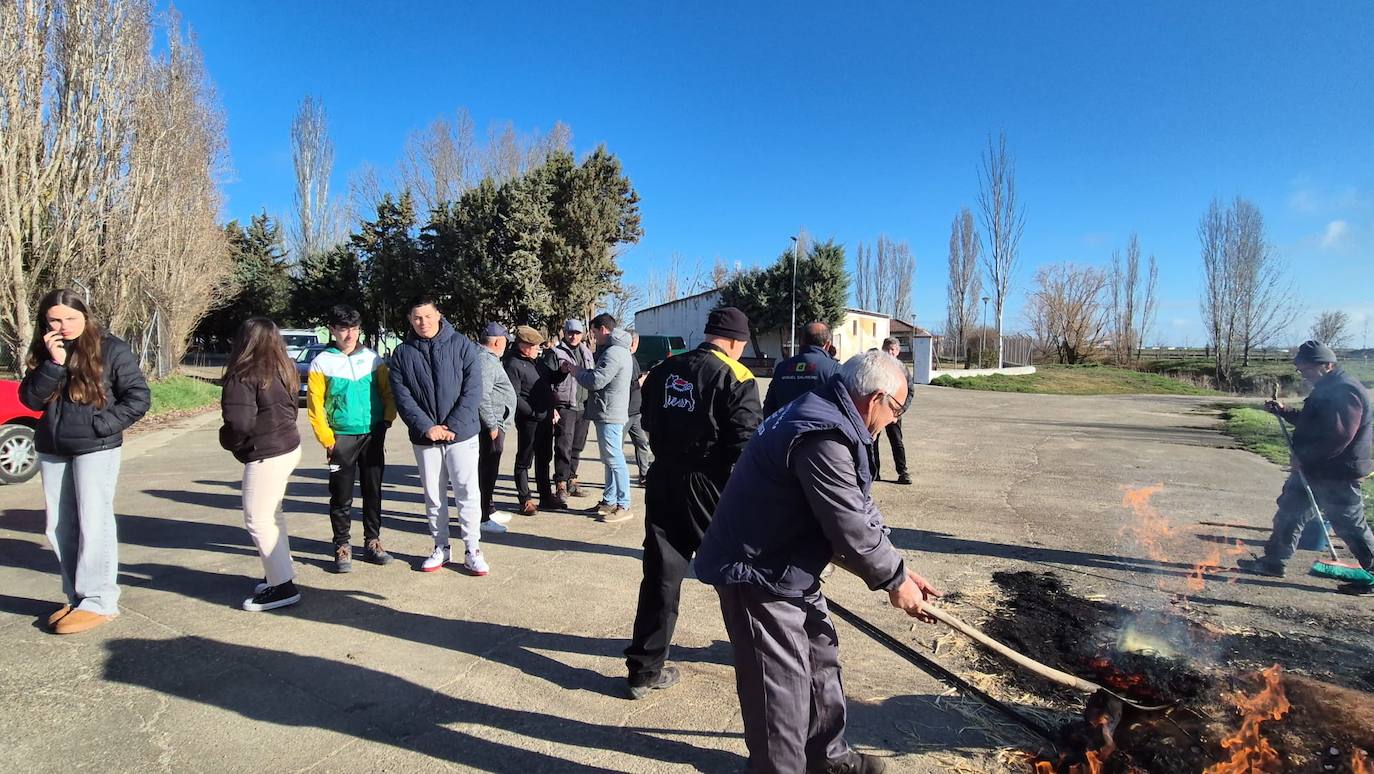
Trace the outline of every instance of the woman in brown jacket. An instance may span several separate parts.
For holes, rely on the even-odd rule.
[[[219,436],[221,445],[245,465],[241,491],[246,527],[258,550],[264,566],[265,579],[242,605],[246,611],[264,611],[295,604],[301,597],[294,583],[294,568],[290,553],[285,519],[280,509],[289,476],[301,458],[300,439],[296,424],[299,378],[295,364],[288,355],[278,327],[265,316],[246,319],[237,332],[225,370],[222,400],[223,425]]]

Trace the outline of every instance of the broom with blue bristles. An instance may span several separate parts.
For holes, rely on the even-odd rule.
[[[1334,539],[1299,463],[1287,425],[1282,417],[1275,414],[1290,452],[1290,466],[1296,475],[1306,494],[1311,508],[1322,527],[1327,539],[1327,546],[1331,561],[1317,560],[1309,571],[1312,575],[1350,582],[1374,585],[1374,575],[1358,565],[1341,561],[1334,544]],[[1277,401],[1277,385],[1275,385],[1273,398]]]

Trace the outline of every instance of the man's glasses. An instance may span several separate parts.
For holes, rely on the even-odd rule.
[[[894,421],[900,419],[906,409],[906,407],[897,402],[890,394],[885,394],[884,397],[893,415]]]

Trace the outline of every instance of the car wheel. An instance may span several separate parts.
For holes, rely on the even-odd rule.
[[[21,425],[7,425],[0,428],[0,483],[8,484],[21,483],[33,477],[38,469],[38,457],[34,440],[34,433],[31,428]]]

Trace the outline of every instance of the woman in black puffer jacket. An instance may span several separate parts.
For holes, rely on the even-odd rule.
[[[222,400],[223,425],[219,434],[220,444],[244,464],[242,495],[246,528],[260,553],[266,578],[243,603],[244,610],[265,611],[297,603],[301,597],[294,584],[294,570],[284,516],[279,512],[289,477],[301,458],[300,439],[296,425],[299,377],[294,361],[287,355],[283,339],[276,325],[266,317],[252,317],[244,321],[236,335],[225,371]]]
[[[30,409],[43,412],[35,433],[46,502],[48,540],[59,560],[66,603],[46,619],[58,634],[73,634],[97,627],[118,616],[118,545],[113,502],[120,465],[122,432],[145,414],[150,406],[150,391],[133,354],[123,341],[106,333],[91,316],[81,296],[66,288],[49,292],[39,303],[36,325],[27,360],[28,369],[20,388],[20,400]]]

